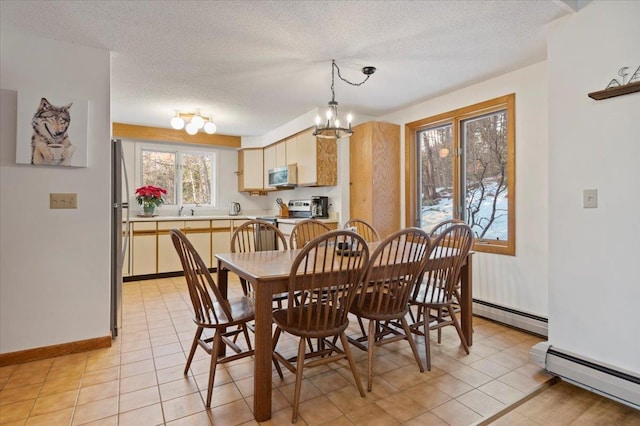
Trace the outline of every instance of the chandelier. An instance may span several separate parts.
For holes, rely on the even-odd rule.
[[[217,128],[210,116],[202,115],[198,109],[195,113],[184,113],[176,111],[175,115],[171,120],[171,126],[178,131],[184,128],[189,135],[195,135],[201,128],[208,134],[214,134]]]
[[[321,138],[334,139],[351,136],[353,132],[351,124],[353,118],[351,114],[347,114],[346,121],[347,127],[341,127],[341,122],[338,113],[338,103],[335,99],[335,91],[334,87],[335,79],[335,71],[337,70],[338,77],[343,81],[353,86],[359,86],[365,83],[376,70],[374,66],[367,66],[362,68],[362,73],[367,76],[361,83],[354,83],[342,77],[338,65],[332,59],[332,67],[331,90],[332,96],[331,100],[328,104],[328,108],[326,112],[326,121],[323,125],[320,116],[316,116],[316,123],[313,135]]]

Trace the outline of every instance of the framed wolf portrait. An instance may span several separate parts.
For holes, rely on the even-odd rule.
[[[88,107],[88,100],[81,100],[53,94],[19,91],[17,102],[17,130],[16,163],[22,164],[67,167],[87,167]]]

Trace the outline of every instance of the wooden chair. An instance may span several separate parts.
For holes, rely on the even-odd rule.
[[[368,265],[363,286],[351,307],[351,312],[360,318],[369,319],[368,335],[358,339],[349,339],[355,346],[368,352],[368,390],[372,391],[374,347],[404,339],[408,340],[420,371],[424,371],[411,331],[405,317],[409,309],[408,300],[424,267],[430,247],[429,237],[425,231],[417,228],[407,228],[396,232],[383,240],[373,252]],[[401,323],[401,331],[389,326],[390,320]]]
[[[288,250],[286,238],[276,226],[268,222],[260,220],[249,220],[235,229],[231,239],[231,253],[252,252],[270,250]],[[249,285],[244,279],[240,278],[243,293],[246,297],[250,290]],[[274,295],[274,300],[279,304],[277,306],[281,308],[282,300],[286,298],[280,295]]]
[[[302,248],[310,241],[323,234],[330,231],[330,228],[322,222],[316,219],[307,219],[297,223],[293,228],[290,235],[289,247],[292,249]]]
[[[211,356],[206,406],[210,408],[215,374],[217,365],[245,357],[254,355],[247,330],[247,322],[254,320],[254,310],[252,305],[246,297],[242,297],[228,300],[224,299],[205,264],[186,236],[177,229],[172,229],[170,233],[173,243],[182,263],[189,294],[194,312],[194,321],[197,327],[184,371],[185,376],[189,369],[197,347],[200,346]],[[241,333],[245,336],[248,350],[243,350],[228,337],[236,336]],[[223,345],[228,346],[235,353],[222,357],[218,356]],[[203,336],[204,329],[210,329],[214,330],[214,336],[210,338]],[[225,329],[236,325],[240,327],[228,333]]]
[[[361,283],[366,265],[369,259],[369,250],[363,238],[353,232],[342,230],[337,230],[325,233],[310,241],[295,258],[291,268],[288,291],[289,295],[287,308],[274,311],[273,316],[276,326],[273,342],[277,373],[283,378],[279,362],[296,375],[293,409],[292,424],[297,420],[303,369],[325,364],[346,358],[361,396],[365,394],[359,379],[345,332],[349,323],[348,316],[349,308]],[[298,353],[296,357],[286,358],[275,349],[282,331],[299,337]],[[346,242],[359,251],[341,255],[335,249],[339,242]],[[307,339],[323,339],[326,345],[319,345],[318,350],[307,353]],[[342,349],[335,345],[336,337],[341,339]],[[299,293],[297,304],[294,300],[295,293]]]
[[[354,232],[360,235],[368,242],[376,242],[381,240],[380,236],[373,226],[367,222],[361,219],[351,219],[345,223],[344,228],[347,229],[351,228],[355,228]]]
[[[456,328],[464,349],[469,355],[469,348],[452,305],[455,303],[454,292],[460,277],[460,272],[473,243],[473,233],[470,227],[465,224],[453,224],[432,241],[431,253],[425,269],[424,276],[416,286],[408,303],[417,306],[422,313],[419,317],[418,321],[410,326],[413,332],[425,336],[425,345],[427,364],[427,370],[431,369],[429,331],[451,325]],[[431,314],[431,310],[436,311],[436,315]],[[448,315],[442,315],[445,309]],[[435,325],[429,325],[434,321]]]
[[[466,223],[462,220],[453,218],[455,219],[450,219],[440,222],[434,226],[431,230],[429,234],[430,238],[434,238],[444,231],[449,227],[455,224],[464,224]]]

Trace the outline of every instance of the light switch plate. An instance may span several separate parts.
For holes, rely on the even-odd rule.
[[[50,193],[50,209],[77,209],[77,193]]]
[[[583,208],[597,208],[597,189],[584,189],[583,192]]]

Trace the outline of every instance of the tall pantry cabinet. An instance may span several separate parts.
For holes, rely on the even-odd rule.
[[[365,220],[374,226],[382,238],[400,229],[400,126],[392,123],[374,122],[367,122],[353,127],[354,133],[350,138],[350,217]]]

